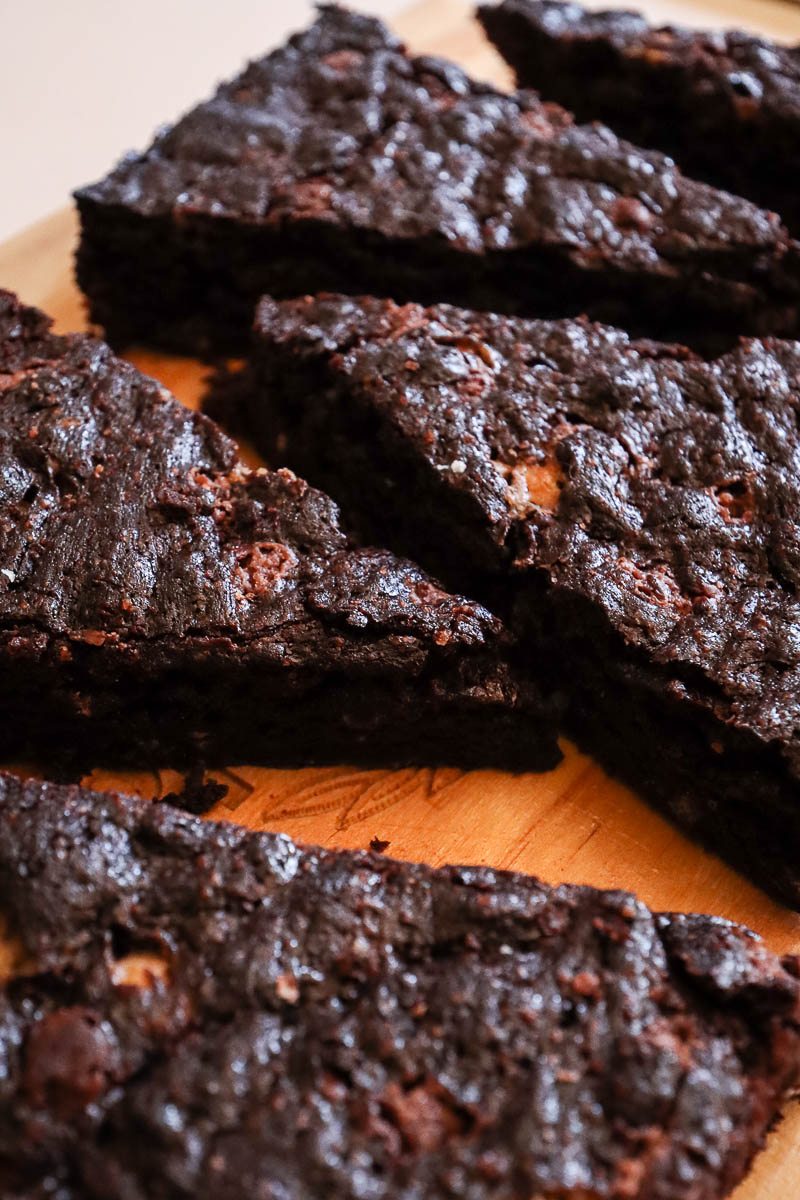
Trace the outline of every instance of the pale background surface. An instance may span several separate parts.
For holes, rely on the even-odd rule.
[[[0,76],[0,112],[4,113],[0,139],[0,241],[65,205],[72,188],[103,176],[124,150],[145,147],[157,125],[172,119],[210,92],[217,81],[236,72],[247,58],[259,55],[311,20],[313,0],[137,0],[134,4],[105,0],[0,0],[0,43],[4,59]],[[656,20],[678,20],[703,25],[773,26],[771,33],[800,40],[800,8],[773,0],[709,0],[647,0],[648,14]],[[350,0],[350,6],[388,19],[407,5],[407,0]],[[587,0],[592,7],[635,7],[635,0]],[[444,0],[440,11],[467,7],[456,0]]]
[[[0,133],[0,240],[9,236],[43,216],[64,206],[73,187],[102,176],[125,149],[145,147],[157,125],[173,118],[210,92],[217,81],[236,72],[246,59],[256,57],[311,20],[313,0],[137,0],[0,0],[0,43],[3,63],[0,73],[0,112],[4,113]],[[351,0],[350,7],[389,17],[404,5],[406,0]]]

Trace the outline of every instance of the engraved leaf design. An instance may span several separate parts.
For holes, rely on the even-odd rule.
[[[381,770],[351,770],[347,768],[334,768],[317,772],[310,782],[304,781],[298,788],[281,793],[262,813],[262,819],[309,817],[336,812],[336,830],[341,832],[358,823],[370,819],[412,796],[421,795],[424,800],[435,801],[463,775],[458,769],[426,768],[407,768],[395,771]]]

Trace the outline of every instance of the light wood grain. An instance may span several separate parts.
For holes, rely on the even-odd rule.
[[[292,771],[240,767],[219,775],[230,789],[213,814],[256,828],[284,830],[302,841],[361,848],[375,836],[388,841],[391,855],[430,862],[471,861],[535,873],[551,881],[571,880],[635,890],[651,907],[715,912],[746,923],[758,931],[774,951],[800,951],[800,917],[776,905],[710,855],[705,854],[572,747],[565,744],[565,760],[554,773],[513,777],[497,772],[462,773],[456,770],[361,771],[346,767]],[[83,307],[71,280],[71,256],[76,221],[67,210],[41,222],[0,249],[0,283],[53,314],[59,331],[85,327]],[[415,50],[450,55],[481,76],[508,84],[508,74],[469,16],[469,6],[459,0],[425,0],[406,13],[396,26]],[[784,40],[800,39],[800,9],[767,0],[738,0],[733,4],[710,1],[694,6],[673,0],[645,5],[655,18],[720,24],[726,18]],[[793,1113],[774,1135],[736,1200],[796,1200],[800,1195],[800,1113]],[[171,388],[186,405],[195,406],[202,391],[204,367],[193,361],[136,351],[130,359]],[[175,788],[177,778],[167,772],[120,775],[97,771],[90,780],[98,786],[114,786],[152,796]]]

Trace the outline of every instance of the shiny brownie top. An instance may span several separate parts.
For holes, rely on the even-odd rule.
[[[245,70],[175,124],[161,131],[146,153],[128,155],[106,179],[80,192],[82,198],[125,207],[144,216],[201,216],[267,224],[311,220],[342,228],[367,230],[389,239],[435,238],[476,256],[530,246],[557,248],[579,266],[592,269],[611,263],[616,269],[670,277],[687,257],[724,254],[732,248],[782,256],[788,240],[778,218],[741,199],[685,178],[669,158],[625,144],[603,126],[576,126],[567,112],[527,91],[509,95],[473,80],[454,64],[428,57],[411,57],[378,20],[324,5],[315,24]]]
[[[522,19],[549,36],[567,42],[605,43],[626,58],[656,73],[686,72],[697,92],[697,103],[705,104],[724,97],[747,120],[755,120],[752,136],[757,136],[757,119],[767,115],[790,121],[800,120],[800,52],[797,46],[784,45],[741,30],[698,30],[676,25],[653,27],[642,14],[631,11],[590,11],[577,4],[546,0],[505,0],[501,5],[482,7],[487,23],[503,17]]]
[[[59,639],[66,664],[73,645],[153,648],[155,639],[213,639],[220,649],[236,646],[276,664],[383,664],[417,675],[429,654],[498,641],[501,626],[484,608],[444,592],[414,565],[381,550],[353,548],[341,528],[334,502],[287,471],[250,470],[237,457],[234,445],[211,420],[182,406],[164,387],[112,353],[101,341],[82,335],[54,336],[44,315],[0,291],[0,616],[5,627],[33,640]]]
[[[0,1178],[5,1194],[84,1200],[88,1196],[163,1197],[318,1196],[380,1200],[501,1200],[543,1193],[629,1197],[633,1200],[701,1200],[722,1195],[740,1178],[800,1068],[798,960],[778,960],[743,928],[712,917],[654,914],[629,894],[568,885],[551,888],[533,878],[483,867],[422,867],[363,852],[302,848],[280,835],[200,821],[159,804],[0,776],[0,900],[20,939],[25,967],[0,990]]]
[[[800,342],[749,340],[715,361],[702,361],[680,347],[632,340],[622,331],[580,320],[525,320],[441,306],[394,305],[389,301],[330,296],[292,301],[262,300],[257,321],[256,357],[281,350],[325,359],[334,388],[320,391],[316,404],[333,403],[378,414],[382,428],[422,465],[441,511],[468,512],[498,570],[540,571],[567,596],[587,598],[631,650],[662,666],[673,687],[714,707],[717,715],[769,741],[777,740],[798,770],[800,711]]]

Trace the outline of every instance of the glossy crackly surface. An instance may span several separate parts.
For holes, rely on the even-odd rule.
[[[172,292],[173,318],[191,319],[192,308],[179,283],[182,272],[204,279],[207,296],[195,299],[195,312],[216,305],[218,339],[230,318],[224,295],[291,294],[372,284],[399,299],[492,299],[481,307],[567,311],[567,305],[619,303],[630,321],[638,315],[626,308],[631,290],[662,326],[682,319],[675,296],[739,327],[792,324],[797,291],[795,255],[777,218],[744,201],[684,178],[670,160],[619,141],[607,128],[574,125],[568,112],[529,93],[505,95],[442,60],[411,57],[377,20],[324,6],[315,25],[245,71],[157,138],[145,154],[128,156],[106,179],[77,193],[85,230],[78,260],[79,276],[103,320],[124,329],[123,296],[111,267],[120,268],[133,323],[140,304],[164,305],[163,287]],[[184,253],[165,269],[172,239],[183,238]],[[137,265],[127,261],[137,244],[154,261]],[[163,289],[143,281],[162,264]],[[505,271],[521,272],[512,285]]]
[[[479,14],[484,27],[517,72],[520,84],[538,89],[545,98],[561,101],[583,120],[603,119],[625,136],[675,155],[683,168],[774,208],[796,229],[800,212],[796,196],[797,134],[800,123],[800,56],[796,46],[785,46],[739,30],[700,31],[677,26],[652,27],[640,13],[621,11],[595,12],[555,0],[505,0],[502,4],[482,6]]]
[[[288,838],[200,822],[159,805],[4,778],[0,783],[0,892],[27,954],[26,975],[9,979],[0,998],[0,1173],[5,1195],[125,1198],[266,1196],[527,1198],[534,1194],[668,1200],[724,1197],[741,1178],[770,1121],[800,1075],[800,991],[797,959],[774,959],[749,932],[712,917],[653,915],[630,895],[567,885],[552,889],[531,878],[482,868],[411,866],[373,854],[297,848]]]
[[[359,740],[370,730],[379,756],[382,737],[399,735],[380,724],[405,712],[410,729],[423,714],[459,709],[510,716],[532,698],[503,662],[504,633],[486,609],[444,592],[416,567],[384,551],[353,548],[341,530],[335,504],[289,472],[250,471],[237,459],[233,445],[209,419],[185,409],[164,390],[90,337],[52,337],[46,318],[3,292],[0,297],[0,638],[7,682],[0,698],[8,723],[26,722],[25,737],[40,722],[44,738],[83,736],[134,744],[141,725],[163,755],[171,743],[185,757],[215,738],[215,758],[229,750],[269,761],[286,747],[269,739],[287,721],[298,758],[313,757],[315,732],[323,755],[338,752],[359,754]],[[542,745],[535,724],[519,734],[520,744]],[[306,722],[292,728],[292,701],[302,703]],[[388,711],[366,713],[383,687]],[[137,726],[124,730],[126,706]]]
[[[661,238],[665,260],[681,249],[681,236],[718,247],[737,238],[768,246],[777,238],[776,222],[747,205],[680,178],[675,168],[657,156],[622,147],[598,130],[574,128],[569,114],[530,95],[506,96],[472,80],[457,66],[433,59],[406,57],[401,46],[376,20],[329,8],[309,31],[257,63],[162,135],[144,157],[131,159],[98,188],[105,202],[120,202],[147,214],[176,209],[273,221],[304,215],[374,228],[390,237],[441,233],[467,250],[504,249],[541,238],[585,248],[606,238],[619,258],[656,267]],[[625,220],[618,209],[620,193],[645,194],[640,221]]]
[[[325,298],[261,303],[251,379],[235,409],[254,435],[284,430],[266,449],[321,479],[353,511],[381,521],[388,537],[396,522],[406,544],[452,577],[482,588],[478,572],[517,580],[524,620],[560,626],[561,650],[545,636],[541,661],[550,662],[557,687],[580,687],[597,661],[595,707],[609,721],[637,687],[669,708],[649,730],[655,760],[676,737],[673,719],[691,719],[695,777],[707,766],[721,775],[706,802],[721,813],[736,790],[782,788],[781,800],[751,800],[751,811],[726,818],[733,827],[778,821],[784,833],[769,850],[775,861],[794,858],[797,845],[800,666],[798,583],[800,579],[798,426],[800,351],[797,343],[752,341],[708,364],[670,346],[632,342],[622,332],[580,321],[525,321],[458,310]],[[385,505],[364,505],[339,466],[347,446]],[[626,715],[629,760],[636,756],[642,711]],[[614,705],[601,697],[618,687]],[[764,756],[756,774],[752,757],[757,752]],[[686,781],[671,788],[676,801]]]
[[[627,643],[646,650],[666,665],[695,667],[730,697],[733,715],[762,729],[766,739],[800,722],[800,647],[794,636],[800,622],[796,590],[800,581],[800,477],[798,428],[800,348],[796,343],[752,341],[712,363],[701,362],[677,348],[632,342],[619,331],[579,321],[523,321],[440,306],[432,309],[334,298],[280,303],[263,301],[258,322],[265,358],[275,343],[308,353],[324,353],[334,380],[341,378],[356,399],[339,398],[342,409],[368,403],[428,462],[445,489],[466,494],[484,516],[485,532],[496,548],[496,564],[547,568],[552,581],[580,590],[598,602]]]
[[[0,419],[5,447],[3,546],[4,577],[0,603],[2,619],[45,624],[54,632],[97,641],[228,631],[248,638],[315,617],[315,598],[321,613],[349,607],[370,575],[370,553],[350,555],[332,502],[286,472],[248,471],[236,458],[233,445],[211,422],[185,409],[159,385],[113,355],[102,343],[78,335],[68,338],[43,337],[21,344],[17,331],[36,318],[5,299]],[[376,622],[430,634],[436,626],[435,610],[412,604],[408,613],[389,587],[371,598]],[[489,620],[478,612],[460,612],[451,598],[444,611],[455,621],[454,631],[479,638]],[[425,585],[409,571],[405,583],[412,598],[414,584]],[[367,609],[352,624],[368,625]]]

